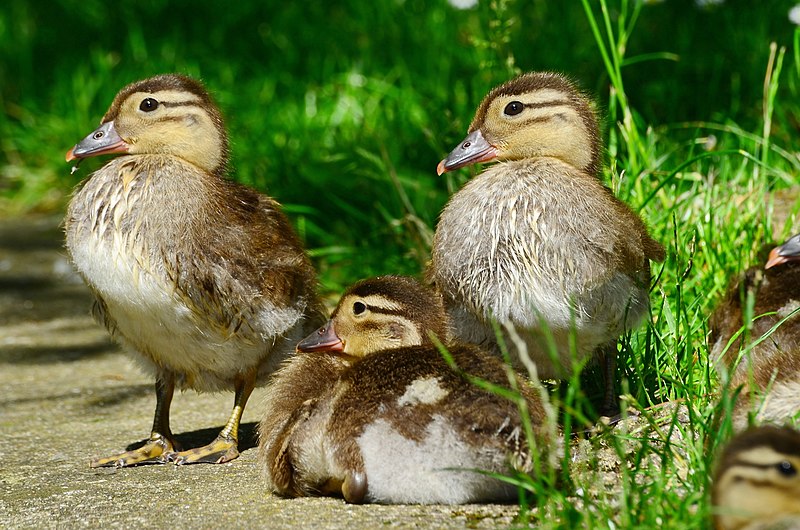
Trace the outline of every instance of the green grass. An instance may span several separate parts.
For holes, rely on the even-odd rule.
[[[633,0],[565,2],[488,0],[469,10],[456,10],[441,1],[242,3],[221,10],[211,2],[149,0],[135,3],[59,0],[47,3],[5,0],[0,19],[0,212],[11,215],[62,208],[73,185],[104,161],[90,159],[72,176],[63,153],[94,127],[121,85],[159,72],[179,71],[203,78],[225,113],[232,140],[234,178],[266,191],[282,202],[312,254],[326,295],[333,299],[353,280],[384,272],[418,275],[427,258],[437,216],[448,197],[471,175],[465,170],[437,178],[435,165],[463,136],[477,104],[489,88],[520,71],[550,69],[565,72],[598,97],[607,143],[607,181],[615,193],[638,210],[668,250],[667,262],[654,268],[651,323],[624,340],[619,375],[629,404],[659,427],[648,432],[612,432],[585,442],[624,459],[618,474],[624,488],[597,492],[592,476],[603,464],[591,461],[579,470],[565,455],[562,467],[533,482],[522,478],[535,508],[524,513],[531,522],[550,528],[706,528],[710,511],[706,495],[715,450],[732,431],[722,419],[717,376],[708,358],[707,317],[735,275],[756,262],[759,249],[792,233],[790,225],[776,233],[771,194],[794,185],[799,171],[800,36],[785,16],[793,3],[733,1],[703,9],[686,0],[643,5]],[[577,431],[592,417],[590,401],[598,386],[590,371],[550,394],[564,421]],[[687,412],[657,421],[646,408],[668,400],[684,400]]]

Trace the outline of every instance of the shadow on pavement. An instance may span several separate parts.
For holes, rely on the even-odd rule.
[[[176,434],[174,436],[178,443],[185,449],[200,447],[209,443],[219,434],[223,427],[207,428]],[[250,422],[248,423],[241,423],[239,427],[239,442],[238,446],[240,452],[257,447],[257,422]],[[132,450],[143,446],[147,442],[146,438],[126,446],[125,450]]]
[[[15,346],[5,347],[0,354],[0,363],[30,365],[69,362],[73,362],[100,356],[109,353],[116,353],[119,348],[113,342],[104,340],[89,344],[83,344],[72,347],[66,347],[62,345],[44,346],[39,345],[33,346]]]

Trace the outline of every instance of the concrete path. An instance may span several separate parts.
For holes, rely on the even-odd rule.
[[[243,420],[244,451],[239,459],[225,465],[149,466],[127,469],[89,469],[89,458],[115,453],[149,435],[154,406],[153,382],[142,374],[89,316],[90,295],[67,261],[57,216],[0,220],[0,528],[168,528],[496,528],[511,525],[518,509],[514,506],[350,506],[337,499],[281,499],[268,494],[261,483],[255,457],[254,436],[261,392],[255,392]],[[202,394],[190,392],[176,395],[172,408],[172,428],[184,445],[208,443],[222,427],[232,405],[233,394]]]

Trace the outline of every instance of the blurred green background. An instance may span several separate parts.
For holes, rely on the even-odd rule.
[[[447,198],[468,176],[467,170],[437,178],[435,165],[463,136],[477,104],[489,88],[519,71],[549,69],[567,73],[595,95],[604,114],[614,120],[614,109],[609,109],[609,79],[581,2],[488,0],[466,9],[431,0],[236,2],[142,0],[137,2],[4,0],[0,15],[0,214],[62,209],[72,187],[104,160],[89,160],[72,176],[62,154],[96,126],[116,92],[125,84],[157,73],[175,71],[200,77],[212,91],[226,116],[233,146],[233,178],[265,190],[284,204],[319,266],[325,290],[335,291],[359,277],[388,272],[417,274],[424,263],[436,217]],[[695,128],[673,125],[701,120],[758,131],[762,114],[761,101],[770,41],[791,47],[794,28],[787,15],[794,2],[779,1],[703,3],[667,0],[632,9],[633,2],[609,2],[611,20],[627,12],[632,34],[622,50],[630,63],[622,68],[627,96],[641,129],[670,127],[668,134],[659,136],[659,169],[675,167],[688,156],[683,142],[695,134]],[[788,97],[774,116],[773,142],[796,151],[797,102]],[[795,94],[796,75],[780,89]],[[624,157],[624,149],[612,146],[612,155]],[[644,165],[642,177],[658,169]],[[650,216],[651,225],[666,220]],[[590,1],[599,17],[600,5]]]

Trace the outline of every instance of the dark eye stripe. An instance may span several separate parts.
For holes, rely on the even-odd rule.
[[[153,123],[158,122],[168,122],[172,121],[177,122],[183,122],[185,118],[185,116],[163,116],[153,121]]]
[[[405,313],[401,310],[395,309],[390,309],[382,308],[370,305],[367,305],[367,308],[372,312],[376,314],[388,315],[397,316],[401,316]]]
[[[575,107],[569,100],[551,100],[553,101],[548,101],[536,103],[525,103],[523,104],[525,108],[544,108],[548,107],[565,105]]]
[[[200,108],[199,102],[195,100],[190,101],[160,101],[160,104],[166,107],[194,106]]]
[[[376,322],[367,320],[359,323],[359,327],[362,331],[371,330],[381,330],[384,326],[384,324],[380,322]]]
[[[197,106],[198,112],[187,112],[182,114],[174,115],[160,116],[156,121],[162,122],[173,121],[179,122],[185,120],[189,116],[196,116],[200,114],[205,114],[205,111],[201,107]],[[162,102],[162,106],[169,107],[177,107],[184,106],[189,107],[193,105],[190,103],[174,103],[166,104]],[[194,118],[195,120],[198,118]]]

